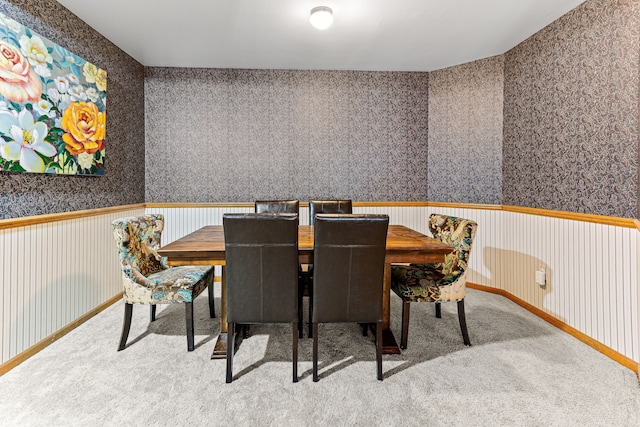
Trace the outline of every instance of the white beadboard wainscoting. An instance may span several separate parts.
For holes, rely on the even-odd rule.
[[[479,224],[470,260],[469,282],[503,290],[636,362],[640,359],[638,339],[639,328],[638,309],[640,302],[638,291],[639,280],[640,234],[635,228],[506,211],[498,209],[440,207],[431,204],[427,206],[354,206],[354,213],[380,213],[390,215],[390,224],[401,224],[428,234],[428,216],[434,212],[474,219]],[[147,208],[147,212],[163,213],[166,221],[163,244],[173,241],[203,226],[221,224],[223,214],[229,212],[253,212],[253,207],[227,208],[193,207],[177,207]],[[538,269],[545,272],[547,283],[543,288],[535,283],[535,273]],[[300,207],[300,224],[308,224],[308,208]]]
[[[479,225],[470,261],[469,282],[500,290],[514,296],[633,361],[640,360],[638,337],[639,329],[638,308],[640,304],[638,267],[640,259],[640,233],[636,228],[557,218],[484,207],[453,208],[432,203],[416,206],[400,203],[395,206],[368,204],[353,207],[356,213],[388,213],[391,224],[402,224],[428,234],[428,215],[435,212],[464,217],[477,221]],[[144,214],[145,208],[136,206],[76,218],[0,227],[0,278],[1,364],[24,354],[31,347],[48,338],[119,294],[122,290],[119,263],[110,224],[116,218]],[[188,206],[184,205],[155,207],[150,203],[145,212],[163,213],[166,221],[162,244],[167,244],[205,225],[222,224],[222,214],[229,212],[253,212],[253,207]],[[535,270],[545,270],[548,284],[542,288],[535,283]],[[308,207],[301,207],[300,224],[308,224]]]
[[[117,218],[144,214],[144,205],[136,208],[66,220],[58,220],[0,229],[0,315],[1,329],[0,343],[1,365],[70,324],[123,291],[118,253],[112,233],[111,222]]]

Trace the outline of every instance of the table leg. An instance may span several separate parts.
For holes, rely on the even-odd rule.
[[[226,299],[226,283],[225,266],[221,266],[221,306],[220,327],[220,333],[216,341],[213,352],[210,359],[217,359],[226,358],[228,337],[227,333],[228,331]]]
[[[390,328],[390,309],[391,275],[391,264],[385,262],[384,269],[383,292],[383,303],[382,340],[383,354],[400,354],[401,352],[396,340]]]

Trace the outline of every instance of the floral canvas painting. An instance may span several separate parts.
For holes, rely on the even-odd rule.
[[[106,72],[62,47],[39,35],[15,21],[0,13],[0,171],[44,173],[76,175],[104,176],[106,117]]]

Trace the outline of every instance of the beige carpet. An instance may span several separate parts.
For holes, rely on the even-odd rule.
[[[470,290],[466,299],[467,319],[472,347],[463,346],[454,304],[443,304],[443,319],[435,319],[433,304],[413,304],[408,349],[401,354],[383,357],[384,382],[375,380],[375,350],[371,336],[363,338],[357,325],[320,325],[320,382],[311,382],[311,340],[305,338],[300,344],[300,383],[291,383],[290,327],[281,325],[253,325],[250,337],[242,342],[236,357],[233,384],[225,384],[225,360],[210,360],[213,342],[219,328],[217,319],[209,319],[206,295],[196,301],[196,351],[186,352],[183,306],[160,307],[156,322],[148,324],[148,308],[136,305],[128,347],[123,352],[116,352],[123,316],[123,303],[117,303],[0,378],[0,426],[232,426],[364,426],[383,425],[422,426],[426,425],[537,426],[635,426],[640,425],[640,388],[635,373],[560,331],[501,296]],[[392,295],[392,328],[399,339],[400,300]]]

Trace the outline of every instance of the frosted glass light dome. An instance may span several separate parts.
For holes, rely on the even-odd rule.
[[[324,6],[319,6],[312,9],[310,13],[310,22],[316,29],[323,30],[327,28],[332,24],[333,20],[332,9],[328,7]]]

